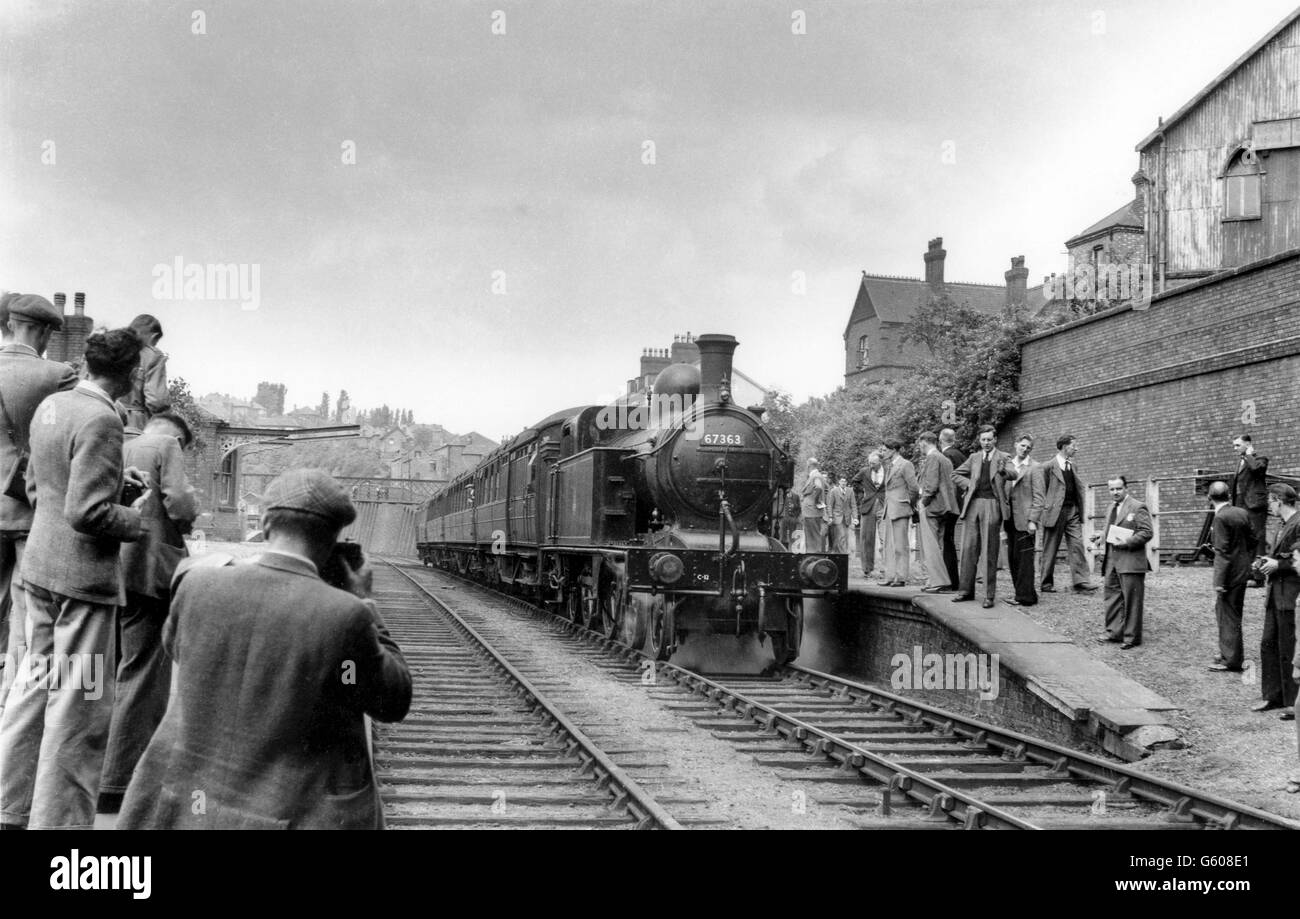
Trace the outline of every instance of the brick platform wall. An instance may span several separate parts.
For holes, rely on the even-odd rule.
[[[849,679],[872,684],[923,703],[976,717],[980,720],[1097,754],[1101,749],[1086,723],[1072,720],[1029,690],[1024,680],[1005,665],[999,666],[1000,682],[997,698],[981,702],[977,690],[895,689],[891,687],[894,654],[912,655],[915,646],[920,646],[922,654],[980,654],[980,648],[936,622],[904,598],[893,601],[850,591],[825,610],[820,632],[828,638],[823,648],[805,647],[799,662]]]
[[[1038,440],[1034,455],[1041,461],[1051,457],[1057,435],[1067,431],[1079,438],[1078,467],[1086,481],[1100,483],[1113,472],[1126,473],[1140,498],[1146,478],[1190,474],[1197,468],[1229,471],[1237,465],[1230,443],[1235,434],[1251,433],[1258,452],[1271,458],[1270,470],[1300,469],[1300,250],[1293,251],[1158,295],[1144,312],[1125,307],[1081,320],[1026,340],[1022,354],[1022,412],[1003,426],[1001,447],[1009,450],[1016,432],[1032,431]],[[1200,527],[1201,515],[1185,515],[1162,520],[1162,546],[1191,546]],[[1162,484],[1162,511],[1206,508],[1189,482]]]

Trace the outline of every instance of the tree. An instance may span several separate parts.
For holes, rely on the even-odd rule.
[[[334,419],[336,423],[341,424],[346,423],[345,419],[350,407],[350,399],[347,390],[341,390],[337,399]]]
[[[323,392],[322,395],[321,401],[318,408],[318,413],[324,420],[328,421],[330,417],[330,399],[327,392]]]
[[[202,415],[185,379],[181,377],[173,377],[169,382],[168,387],[172,411],[184,418],[189,425],[193,436],[193,448],[197,451],[202,451],[207,446],[207,442],[201,435]]]

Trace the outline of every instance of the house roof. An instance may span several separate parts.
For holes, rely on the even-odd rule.
[[[1135,149],[1140,153],[1151,145],[1159,135],[1181,120],[1200,105],[1212,92],[1282,32],[1300,19],[1300,7],[1296,8],[1278,24],[1219,75],[1136,145]]]
[[[1135,198],[1065,242],[1067,248],[1084,241],[1091,237],[1098,236],[1114,229],[1125,228],[1144,230],[1145,226],[1143,220],[1136,214],[1137,199]]]
[[[853,324],[874,314],[883,322],[904,323],[910,319],[923,298],[930,293],[930,286],[922,279],[868,274],[864,271],[856,301],[845,330],[846,337]],[[1000,313],[1006,305],[1006,286],[958,282],[947,282],[944,289],[959,303],[965,303],[978,312],[990,314]]]

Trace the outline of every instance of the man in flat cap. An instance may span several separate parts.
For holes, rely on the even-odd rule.
[[[50,302],[39,296],[14,293],[0,297],[0,416],[0,481],[7,482],[16,477],[14,493],[25,494],[22,464],[29,445],[30,425],[38,404],[50,394],[71,389],[76,383],[76,374],[69,365],[42,359],[51,334],[62,327],[62,316]],[[26,608],[18,574],[34,512],[26,499],[0,494],[0,711],[25,645]]]
[[[319,575],[330,564],[340,530],[356,517],[351,501],[336,480],[316,470],[293,470],[274,479],[263,496],[266,551],[255,559],[219,567],[205,565],[206,555],[182,564],[173,585],[174,599],[164,630],[164,644],[177,669],[176,687],[163,720],[140,761],[126,794],[117,828],[383,828],[383,814],[367,745],[364,715],[386,722],[405,718],[413,689],[406,662],[370,597],[371,569],[341,563],[343,590],[324,582]]]

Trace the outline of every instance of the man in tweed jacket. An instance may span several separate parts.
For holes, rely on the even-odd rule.
[[[85,356],[89,377],[70,391],[50,395],[37,408],[31,430],[31,454],[26,487],[35,511],[21,573],[26,594],[29,642],[0,719],[0,822],[39,828],[92,828],[112,702],[115,608],[124,602],[119,555],[120,542],[138,539],[143,529],[139,507],[149,496],[148,491],[129,508],[118,504],[123,484],[123,426],[113,403],[128,389],[140,350],[139,340],[128,330],[114,330],[87,338]]]
[[[62,318],[58,310],[42,296],[8,293],[0,304],[0,326],[5,340],[0,350],[0,401],[5,409],[0,422],[0,476],[7,477],[29,444],[30,423],[39,403],[51,393],[72,389],[77,377],[69,365],[41,358],[52,332],[62,327]],[[34,513],[29,503],[0,494],[0,710],[25,646],[26,607],[19,572]]]

